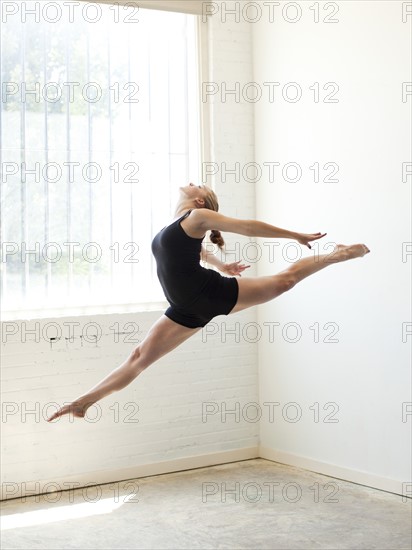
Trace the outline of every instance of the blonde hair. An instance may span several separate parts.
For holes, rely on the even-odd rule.
[[[205,208],[218,212],[219,210],[219,205],[217,197],[213,190],[209,187],[204,186],[204,188],[207,192],[205,199]],[[222,249],[225,243],[220,231],[216,230],[211,230],[210,241],[215,244],[221,249]]]

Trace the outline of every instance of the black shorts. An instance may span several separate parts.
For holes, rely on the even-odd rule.
[[[195,301],[188,306],[182,307],[176,304],[171,304],[169,308],[165,311],[165,315],[177,323],[189,328],[197,328],[206,326],[215,316],[222,315],[228,315],[237,303],[239,290],[239,286],[236,277],[226,277],[211,269],[213,275],[207,285],[199,294]]]

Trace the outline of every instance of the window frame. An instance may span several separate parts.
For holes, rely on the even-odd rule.
[[[80,2],[89,3],[87,4],[94,3],[109,5],[113,5],[133,7],[134,4],[137,8],[148,9],[152,9],[166,11],[170,11],[195,15],[202,15],[203,11],[203,4],[212,2],[205,2],[202,0],[80,0]]]

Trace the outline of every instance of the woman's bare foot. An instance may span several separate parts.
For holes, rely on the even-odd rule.
[[[65,405],[57,411],[50,416],[47,420],[49,422],[57,418],[66,414],[73,414],[73,416],[82,418],[85,416],[87,409],[94,403],[89,401],[88,402],[83,399],[79,398],[69,404]]]
[[[339,262],[364,256],[366,254],[370,252],[367,246],[363,244],[359,244],[349,245],[338,244],[332,253],[326,257],[326,262]]]

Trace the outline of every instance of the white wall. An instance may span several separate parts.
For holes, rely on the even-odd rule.
[[[411,414],[402,420],[402,403],[411,403],[410,336],[402,342],[402,324],[410,322],[410,256],[402,262],[402,243],[410,241],[411,176],[402,182],[402,163],[410,163],[411,127],[410,117],[412,96],[402,103],[402,82],[411,81],[410,22],[402,23],[402,2],[362,2],[339,2],[338,23],[324,24],[322,6],[320,22],[314,24],[309,2],[298,3],[303,12],[300,21],[291,23],[281,17],[281,7],[276,10],[274,24],[265,17],[253,25],[254,79],[257,83],[279,82],[273,104],[265,94],[256,105],[256,163],[279,162],[273,183],[266,176],[257,186],[257,218],[288,229],[305,232],[328,232],[322,243],[366,243],[372,252],[366,257],[330,267],[301,282],[290,292],[259,308],[258,323],[279,322],[273,341],[263,337],[259,349],[260,402],[278,402],[272,422],[267,413],[261,421],[261,456],[266,457],[394,491],[400,490],[402,482],[410,481]],[[291,264],[283,258],[279,245],[272,263],[267,254],[259,265],[259,275],[274,273]],[[292,183],[282,179],[281,167],[290,162],[298,163],[303,171],[300,181]],[[301,100],[293,103],[282,98],[281,89],[287,82],[297,82],[302,90]],[[339,84],[338,103],[325,103],[323,85],[330,81]],[[327,172],[321,169],[328,161],[339,164],[338,183],[322,182]],[[333,409],[322,410],[325,403],[336,403],[340,410],[333,416],[337,423],[322,421]],[[327,343],[325,339],[332,329],[324,326],[329,322],[337,325],[336,343]],[[296,406],[286,406],[284,412],[291,419],[301,410],[301,419],[293,423],[282,417],[282,407],[296,401]],[[316,103],[310,87],[319,82],[321,100]],[[317,162],[320,166],[320,183],[314,182],[312,167]],[[320,422],[315,422],[311,407],[316,402],[320,408]],[[319,323],[320,341],[314,342],[314,323]],[[301,248],[302,256],[311,256],[310,250]],[[296,12],[290,10],[286,16],[294,19]],[[295,252],[289,248],[290,259]]]
[[[239,402],[256,402],[258,397],[257,362],[257,343],[243,341],[237,343],[235,335],[225,335],[225,330],[255,319],[256,312],[251,310],[237,314],[236,318],[221,316],[146,371],[128,387],[105,398],[89,411],[86,421],[66,416],[52,423],[45,420],[54,409],[47,404],[68,402],[94,385],[125,360],[136,343],[128,342],[125,334],[115,337],[116,322],[121,331],[133,329],[126,323],[134,323],[139,332],[134,337],[141,341],[154,321],[163,313],[159,311],[136,311],[128,313],[49,319],[16,321],[14,325],[4,323],[2,328],[17,334],[2,337],[2,499],[130,478],[248,458],[257,456],[259,428],[257,422],[240,422],[236,415],[222,416],[222,410],[235,410]],[[211,160],[219,164],[239,154],[253,159],[253,106],[246,105],[220,109],[218,96],[212,108],[214,134]],[[210,43],[212,77],[221,80],[228,75],[250,79],[252,74],[251,33],[247,23],[231,27],[237,43],[231,44],[226,33],[232,31],[218,21],[211,23]],[[220,184],[220,177],[215,178],[222,212],[241,217],[254,217],[253,191],[247,182]],[[81,341],[80,336],[88,323],[97,323],[103,333],[97,343]],[[58,323],[62,338],[52,346],[42,336],[46,323]],[[77,322],[74,341],[68,341],[68,322]],[[216,413],[202,420],[202,406],[206,402]],[[228,249],[236,250],[235,235],[225,235]],[[21,339],[24,328],[35,331],[24,344]],[[237,59],[248,54],[240,67]],[[241,258],[229,255],[228,262]],[[236,188],[236,202],[230,196]],[[241,133],[243,142],[235,142]],[[93,422],[95,413],[99,421]]]

